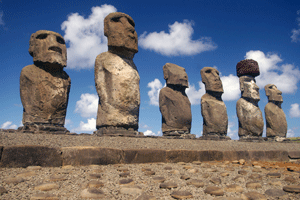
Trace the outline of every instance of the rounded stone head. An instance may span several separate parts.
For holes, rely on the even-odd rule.
[[[163,67],[164,79],[165,79],[167,84],[176,85],[177,85],[188,88],[188,77],[186,72],[184,68],[174,64],[170,63],[166,63]]]
[[[255,77],[259,75],[260,75],[259,67],[257,61],[250,59],[246,59],[237,63],[236,68],[238,78],[239,77],[246,75],[249,75]]]
[[[29,43],[30,44],[29,51],[30,55],[33,57],[33,61],[36,62],[55,64],[61,67],[66,67],[67,63],[67,51],[64,38],[59,34],[55,32],[51,31],[43,30],[39,30],[31,35]]]
[[[256,84],[255,78],[253,76],[245,75],[246,76],[242,76],[239,78],[240,84],[240,89],[242,93],[242,97],[250,98],[251,99],[260,101],[259,88]]]
[[[135,53],[139,52],[138,51],[138,38],[137,34],[135,30],[135,24],[133,20],[129,15],[119,12],[113,12],[115,13],[111,13],[105,17],[104,22],[104,34],[108,39],[108,46],[115,47],[123,47]]]
[[[271,84],[267,84],[265,87],[266,96],[267,96],[269,101],[272,101],[283,102],[282,93],[276,86],[277,85]]]
[[[202,81],[205,85],[206,92],[207,91],[219,92],[223,93],[223,89],[221,80],[219,75],[219,71],[216,69],[212,67],[204,67],[200,72],[202,80]]]

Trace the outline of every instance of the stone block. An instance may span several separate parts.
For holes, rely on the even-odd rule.
[[[24,145],[20,146],[10,146],[4,147],[2,153],[0,166],[3,167],[23,167],[32,166],[53,167],[58,167],[62,165],[62,159],[61,152],[59,149],[42,146],[32,145]]]
[[[128,164],[131,163],[142,163],[159,162],[166,162],[166,151],[164,150],[146,149],[132,150],[128,149],[130,150],[124,150],[124,163]]]
[[[189,162],[198,161],[200,158],[198,151],[184,150],[167,150],[166,153],[166,158],[167,162],[175,163],[178,162]]]
[[[61,149],[62,151],[63,165],[71,165],[75,166],[90,165],[94,164],[99,165],[101,165],[116,164],[121,162],[123,155],[123,151],[118,149],[103,148],[97,147],[88,147],[78,146],[76,147],[65,147]]]
[[[292,159],[300,159],[300,151],[289,151],[288,153],[288,157]]]

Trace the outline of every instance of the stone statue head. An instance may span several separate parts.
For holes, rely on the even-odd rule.
[[[246,59],[237,63],[236,68],[237,72],[237,76],[240,77],[245,75],[249,75],[255,77],[259,75],[260,75],[259,67],[257,61],[250,59]]]
[[[135,30],[135,24],[133,20],[129,15],[119,12],[113,12],[115,13],[111,13],[105,17],[104,22],[104,34],[108,39],[108,46],[111,47],[122,47],[127,49],[135,53],[139,52],[138,51],[138,38],[137,34]]]
[[[30,55],[33,57],[33,61],[36,62],[48,63],[52,64],[56,64],[62,67],[66,67],[67,63],[67,51],[64,38],[59,34],[55,32],[51,31],[43,30],[39,30],[31,35],[29,43],[30,44],[29,51]]]
[[[271,84],[267,84],[265,87],[266,96],[267,96],[269,101],[272,101],[283,102],[282,93],[276,86],[277,85]]]
[[[259,92],[259,88],[256,84],[255,78],[253,76],[245,75],[246,76],[241,76],[239,79],[240,85],[240,89],[242,93],[242,97],[244,97],[255,100],[259,101],[260,99]]]
[[[200,72],[202,80],[202,81],[205,85],[206,92],[207,91],[219,92],[223,93],[223,89],[221,80],[219,75],[219,71],[216,69],[212,67],[204,67]]]
[[[188,88],[188,77],[186,72],[184,68],[174,64],[170,63],[166,63],[163,67],[164,79],[165,79],[167,84],[183,86],[182,87]]]

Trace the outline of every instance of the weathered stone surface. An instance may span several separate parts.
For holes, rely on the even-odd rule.
[[[224,194],[224,192],[221,188],[213,186],[211,186],[207,187],[204,191],[204,193],[205,193],[217,196],[223,196]]]
[[[4,148],[3,151],[0,166],[3,167],[24,167],[36,165],[42,166],[53,167],[58,167],[62,165],[62,162],[61,151],[57,149],[48,147],[40,146],[27,146],[23,145],[25,146],[9,146]]]
[[[272,197],[281,197],[286,195],[286,193],[281,189],[269,189],[265,191],[265,194]]]
[[[131,17],[123,13],[116,12],[108,15],[104,20],[104,33],[108,40],[108,52],[105,52],[97,56],[95,63],[95,84],[99,99],[96,125],[97,131],[93,132],[98,135],[136,135],[138,128],[140,97],[139,84],[140,78],[137,69],[133,61],[134,54],[138,52],[137,39],[138,39],[134,22]]]
[[[67,54],[65,42],[61,35],[51,31],[41,30],[31,35],[29,53],[33,58],[34,64],[24,67],[21,72],[20,79],[20,94],[23,107],[23,125],[24,123],[23,131],[36,132],[55,132],[66,133],[68,132],[64,127],[66,113],[71,83],[70,78],[63,69],[66,66]]]
[[[122,158],[123,152],[122,150],[105,148],[95,147],[82,147],[78,146],[80,147],[67,147],[61,148],[62,152],[63,161],[63,165],[71,165],[75,166],[86,165],[96,164],[100,165],[115,164],[121,163],[120,162]]]
[[[284,191],[289,192],[296,193],[300,193],[300,185],[286,185],[288,186],[284,186],[283,189]]]
[[[289,158],[294,159],[300,159],[300,151],[289,151],[288,154]]]
[[[287,125],[286,116],[284,112],[281,107],[281,105],[283,101],[282,96],[282,92],[279,90],[277,88],[274,84],[269,84],[265,86],[266,97],[267,95],[269,103],[265,106],[265,108],[266,128],[267,128],[266,133],[267,137],[271,137],[272,138],[277,137],[281,137],[285,138],[287,133]]]
[[[212,67],[205,67],[199,72],[201,73],[202,81],[205,85],[206,93],[201,98],[201,113],[203,117],[203,136],[207,135],[226,136],[227,134],[228,123],[228,119],[226,107],[224,102],[223,102],[221,97],[223,93],[223,89],[221,79],[220,79],[218,70]]]
[[[184,90],[188,87],[188,78],[184,68],[171,63],[167,63],[163,66],[164,78],[166,80],[167,86],[160,90],[159,97],[159,105],[160,111],[162,115],[162,131],[164,136],[177,136],[183,134],[189,134],[190,132],[192,119],[191,110],[191,104]]]
[[[185,191],[175,191],[171,193],[171,196],[176,199],[182,199],[193,198],[193,196],[191,192]]]
[[[260,99],[259,92],[259,88],[255,82],[255,76],[259,76],[259,67],[257,62],[253,60],[246,59],[239,62],[236,67],[237,69],[237,74],[239,78],[241,94],[242,97],[238,100],[236,106],[239,123],[239,130],[238,132],[240,139],[251,138],[257,138],[262,136],[263,128],[264,124],[263,120],[262,113],[258,106],[258,102]]]
[[[124,155],[124,163],[128,163],[126,164],[133,163],[141,163],[158,162],[166,162],[166,151],[164,150],[147,149],[143,149],[135,150],[125,149],[124,151],[123,149]]]

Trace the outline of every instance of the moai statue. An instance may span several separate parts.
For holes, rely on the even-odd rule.
[[[140,79],[139,74],[133,60],[134,55],[138,52],[138,37],[135,28],[135,24],[133,20],[129,15],[118,12],[110,13],[104,20],[104,34],[108,39],[108,51],[97,56],[95,63],[95,84],[99,99],[96,126],[97,130],[93,134],[100,135],[115,135],[132,136],[138,134],[138,126],[139,114],[140,98],[139,83]]]
[[[226,107],[224,102],[223,102],[221,97],[223,93],[223,89],[221,79],[220,79],[218,70],[212,67],[204,67],[200,72],[202,79],[202,81],[205,85],[206,94],[201,97],[201,113],[203,117],[203,135],[200,139],[224,140],[230,140],[230,138],[226,136],[227,134],[228,123],[228,119]]]
[[[274,139],[277,141],[281,141],[285,139],[286,138],[287,130],[287,123],[285,114],[282,109],[281,105],[283,101],[282,96],[282,92],[279,90],[277,88],[274,84],[269,84],[265,86],[266,97],[267,96],[268,97],[268,101],[269,101],[265,107],[266,128],[266,132],[267,138],[272,140]]]
[[[40,30],[31,35],[30,42],[29,52],[33,59],[34,64],[24,67],[21,72],[20,79],[20,95],[23,106],[23,127],[21,128],[23,132],[46,133],[52,132],[59,133],[65,133],[69,132],[64,126],[69,96],[71,81],[67,73],[63,69],[67,63],[67,52],[65,42],[62,36],[55,32],[44,30]]]
[[[237,75],[239,78],[241,94],[241,98],[237,102],[236,106],[238,119],[239,123],[239,129],[238,134],[241,140],[261,140],[263,131],[264,124],[263,120],[262,113],[258,106],[258,103],[260,99],[259,92],[259,88],[256,84],[255,77],[260,74],[259,69],[258,63],[251,59],[247,59],[239,62],[236,67],[237,71]]]
[[[178,138],[195,138],[195,135],[190,133],[192,119],[191,110],[191,104],[185,92],[185,89],[188,88],[188,77],[186,72],[184,68],[174,64],[166,63],[163,67],[164,78],[166,81],[167,86],[161,89],[159,95],[159,105],[160,111],[162,115],[162,128],[163,136]]]

